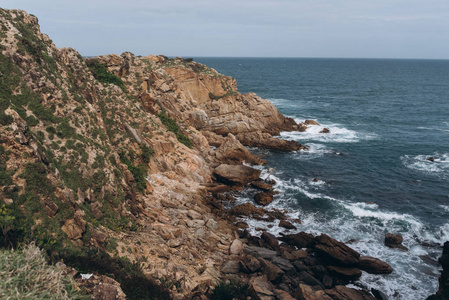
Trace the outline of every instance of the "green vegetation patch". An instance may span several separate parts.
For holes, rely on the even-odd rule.
[[[5,299],[90,299],[76,290],[76,286],[73,280],[68,276],[63,275],[63,270],[50,265],[49,266],[43,253],[37,246],[30,244],[20,251],[0,250],[0,298]]]
[[[108,71],[106,64],[101,63],[95,60],[90,59],[92,60],[87,60],[86,63],[90,70],[92,71],[93,75],[99,82],[109,84],[114,84],[118,86],[124,91],[126,92],[126,88],[121,78]]]
[[[213,291],[212,296],[211,294],[210,299],[215,300],[230,300],[237,299],[242,300],[247,299],[249,285],[241,282],[233,281],[227,282],[222,282],[217,285]]]
[[[189,138],[185,135],[182,132],[178,126],[175,120],[174,120],[167,116],[165,112],[162,111],[157,115],[165,127],[170,131],[174,133],[178,141],[183,144],[192,149],[193,145],[193,144]]]

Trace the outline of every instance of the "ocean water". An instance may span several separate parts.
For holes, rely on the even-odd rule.
[[[280,112],[299,121],[310,119],[317,121],[321,126],[310,126],[306,132],[281,133],[282,138],[294,140],[310,146],[310,151],[287,153],[254,149],[268,161],[268,165],[261,168],[264,176],[277,180],[276,189],[281,192],[269,206],[289,210],[289,216],[301,218],[303,222],[297,229],[315,234],[324,233],[344,242],[350,241],[349,245],[364,255],[374,256],[387,261],[395,270],[391,275],[371,275],[364,273],[357,285],[377,288],[393,299],[424,299],[437,290],[439,270],[437,260],[441,253],[441,245],[449,238],[449,60],[321,59],[256,58],[195,58],[195,60],[235,78],[241,93],[252,92],[273,102]],[[384,244],[384,235],[388,232],[402,234],[408,252],[387,248]],[[264,227],[276,235],[286,230],[274,224],[250,221],[251,228]],[[238,203],[251,201],[254,191],[249,189],[239,196]],[[330,134],[319,133],[324,128],[330,128]],[[432,156],[434,161],[427,161]]]

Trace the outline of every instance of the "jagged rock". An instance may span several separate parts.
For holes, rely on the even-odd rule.
[[[275,251],[260,247],[252,246],[248,246],[244,248],[244,252],[249,255],[251,255],[255,257],[260,257],[266,259],[271,259],[277,255],[277,252]]]
[[[284,140],[273,138],[270,134],[257,131],[259,132],[244,133],[240,133],[235,136],[243,145],[248,146],[259,147],[264,148],[281,151],[298,151],[304,147],[297,142],[293,141]]]
[[[250,295],[256,300],[275,300],[275,291],[274,293],[275,288],[267,279],[267,275],[265,275],[257,277],[251,278],[249,285],[250,285],[249,290]]]
[[[243,251],[243,244],[239,239],[235,239],[230,246],[230,247],[229,251],[231,255],[238,255],[242,253]]]
[[[432,295],[426,299],[429,300],[444,300],[449,299],[449,241],[448,241],[444,243],[441,257],[439,258],[439,262],[442,267],[441,276],[440,274],[439,281],[439,288],[436,294]]]
[[[335,264],[345,266],[354,266],[358,264],[359,260],[360,254],[354,250],[343,243],[336,240],[332,238],[325,234],[323,234],[315,238],[317,244],[313,247],[319,254],[323,255],[330,264]]]
[[[392,248],[396,248],[404,251],[408,251],[408,248],[402,245],[403,239],[402,235],[398,234],[386,233],[385,236],[385,245],[388,247]]]
[[[324,128],[318,133],[330,133],[330,130],[328,128]]]
[[[252,273],[256,272],[261,269],[261,264],[259,260],[256,258],[250,255],[245,255],[247,256],[242,257],[240,261],[240,266],[242,271],[248,273]]]
[[[362,290],[358,290],[346,287],[347,286],[338,285],[340,286],[337,286],[332,289],[325,290],[326,294],[330,296],[333,300],[376,300],[376,298],[372,296],[369,292]]]
[[[318,286],[322,288],[324,288],[323,284],[317,279],[307,272],[303,271],[300,271],[298,275],[298,280],[301,282],[310,286]]]
[[[268,244],[271,249],[276,250],[277,250],[279,242],[277,238],[272,234],[269,233],[265,231],[265,232],[262,233],[261,238]]]
[[[306,125],[320,125],[319,123],[313,120],[307,119],[304,121],[305,126]]]
[[[290,294],[285,291],[277,289],[275,289],[275,294],[277,299],[280,300],[295,300],[295,298],[290,295]]]
[[[226,274],[237,274],[240,270],[240,266],[239,261],[229,260],[228,260],[224,262],[221,268],[221,271]]]
[[[379,259],[373,257],[367,256],[361,256],[359,259],[359,268],[371,274],[389,274],[393,272],[393,268],[387,263]]]
[[[302,232],[295,234],[291,234],[285,235],[279,238],[279,240],[283,241],[289,245],[294,246],[298,248],[308,248],[312,247],[315,242],[313,235],[305,233],[306,232]]]
[[[243,186],[256,179],[260,177],[261,171],[253,168],[242,165],[230,165],[222,164],[214,170],[214,174],[216,175],[218,180],[226,184]]]
[[[86,221],[83,220],[83,213],[80,211],[76,211],[75,214],[74,219],[67,219],[61,229],[64,233],[66,233],[69,238],[74,240],[77,239],[81,238],[86,229]]]
[[[220,162],[233,165],[240,164],[244,162],[254,165],[262,165],[266,163],[266,162],[250,152],[247,148],[240,143],[233,134],[229,134],[226,138],[221,144],[215,151],[216,157]]]
[[[332,275],[341,279],[351,281],[356,280],[360,278],[362,274],[361,270],[357,268],[353,268],[332,266],[328,266],[327,268]]]
[[[233,207],[230,211],[231,216],[232,215],[241,216],[262,216],[267,212],[262,208],[256,208],[253,204],[249,203],[245,203]]]
[[[254,197],[254,199],[257,204],[265,206],[269,204],[273,201],[274,197],[275,196],[271,193],[265,192],[259,192],[261,193],[257,193]]]
[[[287,221],[283,220],[281,220],[279,224],[279,227],[282,227],[288,229],[296,229],[298,228],[291,223]]]
[[[252,181],[250,185],[255,188],[262,190],[266,192],[269,192],[274,190],[273,185],[264,181],[264,180],[259,179],[259,180]]]
[[[373,288],[371,288],[371,292],[376,299],[379,300],[388,300],[388,298],[383,292]]]
[[[111,278],[103,275],[94,275],[87,279],[76,279],[78,285],[86,292],[91,295],[92,299],[109,300],[125,300],[126,296],[123,292],[118,282]]]
[[[301,261],[297,260],[298,261],[294,261],[292,264],[298,272],[304,271],[308,271],[307,265],[306,267]]]
[[[426,159],[429,160],[427,161],[434,162],[435,158],[434,160],[434,157],[430,157]]]
[[[294,266],[287,260],[283,258],[276,256],[271,259],[271,262],[279,267],[285,272],[293,271],[294,270]]]
[[[270,262],[269,261],[262,258],[258,258],[261,264],[262,272],[266,275],[267,275],[268,280],[272,282],[276,281],[281,278],[281,277],[284,273],[281,268]]]
[[[334,300],[326,294],[322,288],[317,286],[310,286],[306,284],[300,283],[294,294],[295,299],[308,300]]]

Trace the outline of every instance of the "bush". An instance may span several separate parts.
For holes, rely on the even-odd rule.
[[[93,75],[99,82],[109,84],[114,84],[118,86],[124,91],[126,91],[126,88],[121,78],[108,71],[106,64],[101,63],[95,60],[90,60],[86,61],[86,63],[90,70],[92,71]]]
[[[225,283],[222,282],[217,285],[213,291],[212,295],[211,295],[210,299],[215,300],[221,300],[246,299],[248,288],[248,284],[246,284],[239,282],[232,281]]]
[[[178,141],[183,144],[190,148],[192,148],[193,144],[189,138],[182,133],[175,120],[174,120],[169,117],[162,111],[157,115],[165,127],[170,131],[174,133]]]

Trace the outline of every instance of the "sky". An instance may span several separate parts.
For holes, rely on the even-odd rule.
[[[58,47],[73,47],[84,56],[91,56],[129,51],[137,55],[162,54],[169,56],[198,57],[205,56],[234,57],[333,57],[356,58],[410,58],[449,59],[449,0],[443,0],[243,0],[99,0],[0,0],[0,7],[22,9],[38,17],[42,32],[48,34]]]

